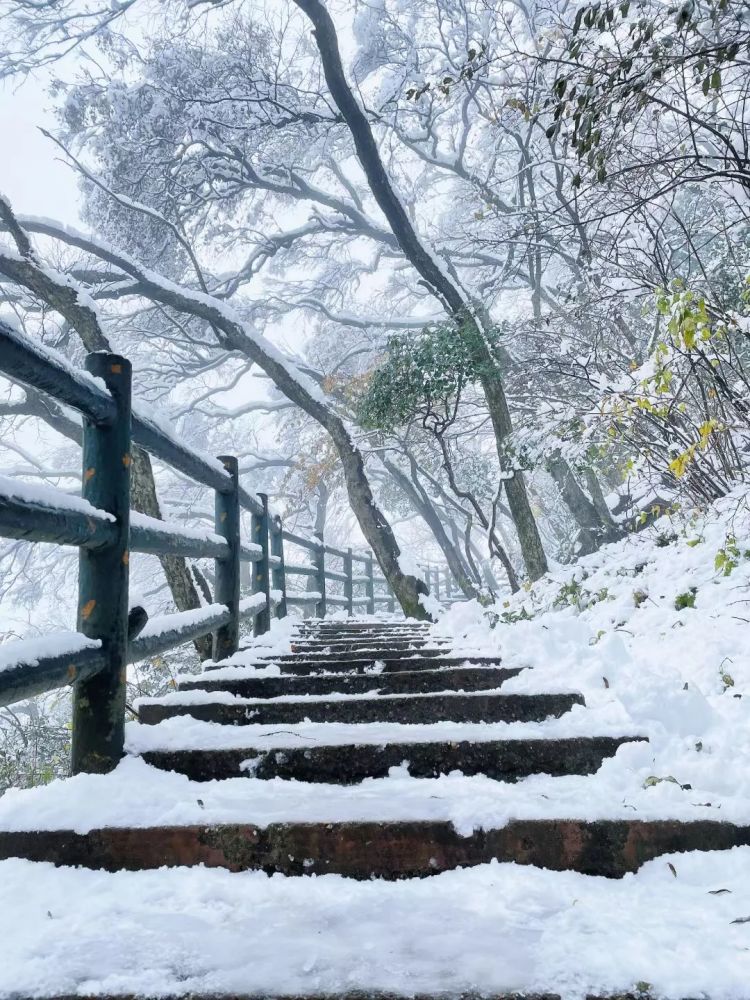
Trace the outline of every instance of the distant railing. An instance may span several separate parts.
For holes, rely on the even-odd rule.
[[[212,633],[214,660],[224,659],[238,651],[240,622],[252,619],[255,635],[269,630],[272,616],[285,617],[289,605],[299,605],[324,618],[330,606],[373,613],[379,605],[395,611],[396,599],[383,577],[375,575],[373,556],[328,546],[320,536],[309,539],[284,529],[280,517],[271,515],[266,494],[251,495],[239,484],[237,459],[232,456],[210,457],[188,447],[142,407],[131,403],[131,362],[115,354],[99,353],[87,356],[84,373],[70,366],[64,358],[31,342],[0,320],[0,371],[14,380],[42,391],[82,413],[82,498],[48,487],[36,487],[14,480],[0,480],[0,537],[79,547],[77,631],[0,645],[0,706],[73,684],[72,772],[111,770],[123,752],[127,665]],[[214,603],[207,607],[149,619],[142,609],[128,610],[129,562],[131,552],[215,559]],[[204,532],[130,512],[131,447],[134,443],[215,492],[214,532]],[[285,542],[309,552],[312,565],[289,564],[285,559]],[[252,566],[252,596],[241,598],[242,563]],[[308,577],[308,591],[287,593],[287,577]],[[251,541],[241,540],[241,509],[251,513]],[[340,560],[341,570],[330,568],[329,558]]]

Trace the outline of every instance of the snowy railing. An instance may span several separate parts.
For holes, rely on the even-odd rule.
[[[237,459],[232,456],[211,457],[186,446],[157,417],[131,401],[131,362],[106,352],[87,356],[85,372],[75,369],[63,357],[31,342],[0,320],[0,371],[14,380],[39,390],[82,413],[82,497],[72,497],[62,491],[0,477],[0,536],[79,547],[78,631],[0,645],[0,706],[73,684],[72,772],[110,770],[122,756],[124,738],[126,665],[212,633],[214,660],[226,659],[238,650],[240,622],[252,618],[255,635],[268,631],[272,616],[285,617],[288,603],[301,605],[323,618],[331,605],[374,612],[377,603],[394,597],[376,597],[372,554],[361,555],[286,531],[279,517],[270,515],[266,494],[251,495],[239,484]],[[215,559],[215,604],[150,620],[142,608],[127,609],[130,552]],[[131,447],[133,443],[215,492],[214,532],[204,532],[130,512]],[[310,553],[311,566],[285,565],[285,541]],[[308,576],[313,590],[287,595],[287,576]],[[252,597],[241,598],[242,564],[252,564]],[[242,543],[240,509],[251,513],[251,541]],[[328,591],[327,581],[343,584],[342,595]],[[341,561],[341,572],[330,567],[329,556]],[[354,564],[364,564],[364,574],[354,575]],[[355,587],[364,586],[364,596],[355,596]]]
[[[291,544],[307,551],[312,559],[310,567],[286,563],[286,575],[308,577],[312,590],[287,594],[287,603],[313,609],[316,617],[325,617],[330,606],[344,608],[350,616],[358,609],[373,615],[379,602],[386,601],[395,611],[395,598],[384,578],[375,575],[373,554],[369,552],[362,554],[356,553],[350,548],[344,550],[327,544],[318,532],[312,540],[285,530],[281,532],[284,540]],[[377,583],[384,584],[390,595],[385,597],[377,596],[375,588]],[[326,585],[328,581],[342,584],[341,593],[336,593]],[[329,563],[329,556],[341,563],[341,570],[332,569]],[[357,596],[355,591],[358,586],[364,589],[364,594]],[[364,566],[364,572],[355,573],[355,566]]]

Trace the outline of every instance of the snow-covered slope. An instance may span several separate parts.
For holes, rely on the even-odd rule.
[[[611,803],[628,806],[637,815],[658,800],[665,813],[719,819],[750,817],[750,512],[747,498],[739,493],[726,498],[704,516],[663,518],[643,533],[604,548],[571,567],[560,567],[510,601],[485,610],[474,603],[453,605],[433,631],[452,635],[457,650],[502,653],[504,666],[534,666],[506,682],[503,691],[576,689],[585,695],[586,709],[574,708],[567,721],[582,713],[595,731],[637,732],[649,737],[649,743],[624,746],[602,769],[588,788],[607,785]],[[596,813],[602,804],[588,800]]]

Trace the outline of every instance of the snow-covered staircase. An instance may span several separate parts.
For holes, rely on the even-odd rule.
[[[555,805],[556,782],[594,781],[603,762],[640,738],[636,735],[555,735],[554,723],[587,711],[578,692],[533,693],[534,669],[523,693],[504,694],[502,685],[523,673],[487,656],[468,660],[417,623],[323,622],[299,623],[280,647],[265,639],[197,675],[184,675],[171,695],[139,702],[140,722],[129,724],[127,757],[111,775],[85,775],[0,799],[0,858],[7,897],[31,927],[65,914],[50,956],[40,957],[35,933],[18,936],[12,919],[2,933],[11,938],[14,965],[5,977],[34,996],[309,996],[458,995],[578,997],[575,963],[560,958],[563,979],[555,980],[554,925],[581,899],[581,933],[600,933],[621,905],[646,930],[659,914],[628,879],[590,879],[583,876],[622,876],[663,854],[749,845],[750,828],[723,822],[590,817],[585,803]],[[544,953],[537,954],[534,927],[545,928]],[[627,973],[612,973],[611,982],[631,988]],[[527,780],[547,783],[530,795]],[[643,980],[633,996],[648,996]],[[548,800],[541,813],[531,800]],[[70,951],[83,938],[91,947]]]
[[[523,737],[523,725],[562,716],[584,700],[577,692],[504,694],[503,682],[519,673],[486,656],[473,661],[451,654],[450,644],[431,640],[426,625],[324,621],[298,625],[285,652],[247,649],[228,662],[181,680],[175,693],[139,703],[140,722],[130,732],[131,767],[142,768],[144,816],[133,802],[135,822],[97,822],[95,805],[90,829],[0,830],[0,854],[117,870],[195,864],[298,875],[336,873],[356,878],[426,876],[457,867],[499,860],[618,877],[664,852],[749,843],[750,829],[717,822],[624,819],[592,820],[560,815],[511,819],[468,831],[458,829],[439,804],[451,796],[450,776],[478,776],[505,783],[536,774],[555,776],[592,774],[632,736]],[[522,724],[514,738],[491,738],[497,724]],[[108,783],[113,795],[118,794],[116,774],[75,780]],[[400,792],[389,784],[394,774],[403,778]],[[169,794],[179,799],[170,813]]]

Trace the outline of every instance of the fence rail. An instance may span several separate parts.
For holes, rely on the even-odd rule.
[[[0,706],[68,685],[73,685],[72,771],[105,771],[114,767],[123,753],[126,665],[212,633],[214,659],[223,659],[238,651],[240,622],[251,619],[256,636],[269,630],[272,616],[285,617],[291,604],[325,617],[329,606],[374,611],[384,604],[392,611],[397,605],[385,579],[375,573],[373,556],[327,545],[321,536],[310,538],[285,530],[280,517],[271,514],[266,494],[252,495],[239,484],[237,459],[228,455],[216,459],[187,447],[142,406],[131,404],[131,362],[115,354],[89,354],[84,372],[72,368],[65,358],[29,341],[0,320],[0,373],[43,392],[82,413],[82,497],[76,498],[50,487],[39,488],[0,477],[0,536],[79,548],[78,629],[56,641],[24,640],[0,646]],[[144,609],[127,609],[130,552],[214,559],[214,605],[148,620]],[[195,481],[215,490],[214,531],[201,532],[130,511],[131,448],[134,443]],[[286,544],[306,552],[312,563],[306,566],[286,561]],[[242,563],[251,565],[252,596],[241,598]],[[241,539],[241,509],[251,513],[251,541]],[[289,577],[307,578],[308,591],[287,592]],[[340,595],[327,586],[343,584]],[[341,569],[331,567],[330,559],[341,561]]]

